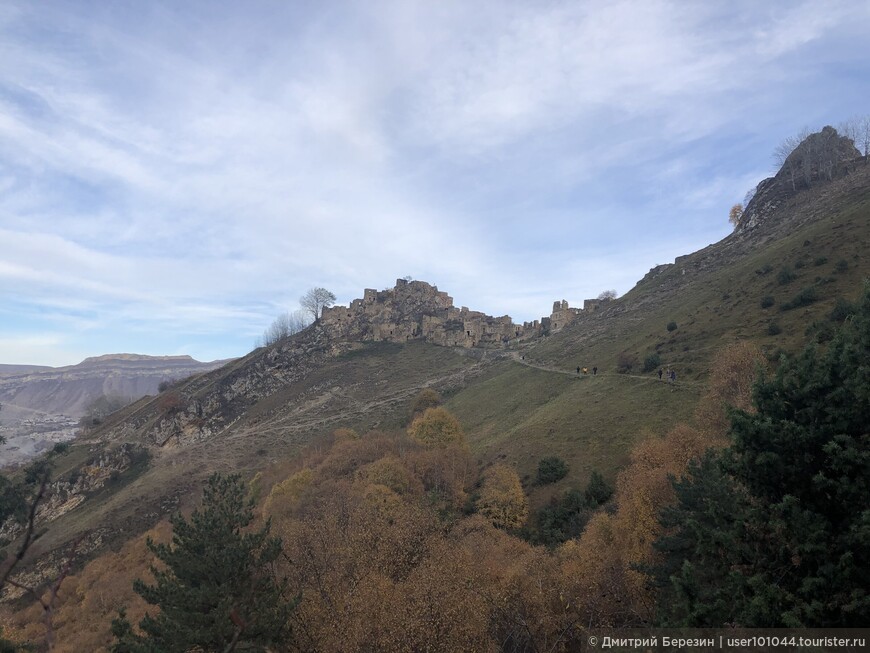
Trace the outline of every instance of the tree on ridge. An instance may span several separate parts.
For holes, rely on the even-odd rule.
[[[316,287],[308,290],[300,299],[300,303],[303,309],[313,317],[315,323],[319,322],[323,308],[330,307],[336,302],[336,296],[330,291],[321,287]]]

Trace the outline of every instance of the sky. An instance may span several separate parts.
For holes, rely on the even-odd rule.
[[[328,287],[344,305],[370,288],[385,289],[406,275],[435,284],[459,305],[521,322],[549,314],[556,299],[575,306],[609,288],[623,295],[651,268],[720,240],[729,233],[728,209],[773,170],[772,150],[787,137],[870,112],[870,3],[863,1],[501,1],[229,2],[0,0],[0,363],[64,365],[104,353],[189,354],[202,361],[244,355],[278,314],[297,309],[299,297],[312,286]]]

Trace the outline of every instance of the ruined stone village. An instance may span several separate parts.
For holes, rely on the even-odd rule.
[[[352,340],[405,342],[418,339],[444,346],[497,348],[507,346],[512,342],[526,340],[561,330],[580,315],[598,311],[609,299],[586,299],[582,308],[572,307],[564,300],[554,302],[552,315],[529,322],[515,325],[510,316],[494,317],[464,307],[458,308],[453,305],[453,300],[447,293],[424,281],[398,279],[394,288],[381,291],[366,288],[363,298],[353,300],[349,306],[337,306],[322,309],[321,326],[335,337]]]

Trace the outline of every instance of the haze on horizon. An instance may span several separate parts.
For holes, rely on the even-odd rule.
[[[576,305],[610,287],[623,294],[651,268],[719,240],[729,233],[728,208],[772,171],[771,152],[785,137],[870,112],[870,4],[854,2],[708,2],[628,1],[611,3],[425,2],[310,3],[12,2],[0,4],[0,363],[63,365],[104,353],[187,354],[204,361],[243,355],[277,314],[297,307],[299,296],[314,285],[328,287],[346,304],[368,287],[388,287],[405,274],[440,286],[460,305],[521,321],[546,315],[557,298]]]

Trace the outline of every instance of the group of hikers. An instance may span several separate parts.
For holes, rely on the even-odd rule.
[[[676,374],[675,370],[669,368],[666,372],[664,372],[665,377],[670,383],[674,383],[676,380]],[[659,367],[658,373],[658,377],[660,381],[663,376],[663,369]]]
[[[675,383],[676,379],[676,374],[675,370],[668,368],[666,371],[659,367],[657,374],[660,381],[664,377],[670,383]],[[576,371],[578,376],[582,373],[583,375],[587,375],[589,371],[588,367],[577,366]],[[593,376],[597,375],[598,368],[595,365],[592,369]]]

